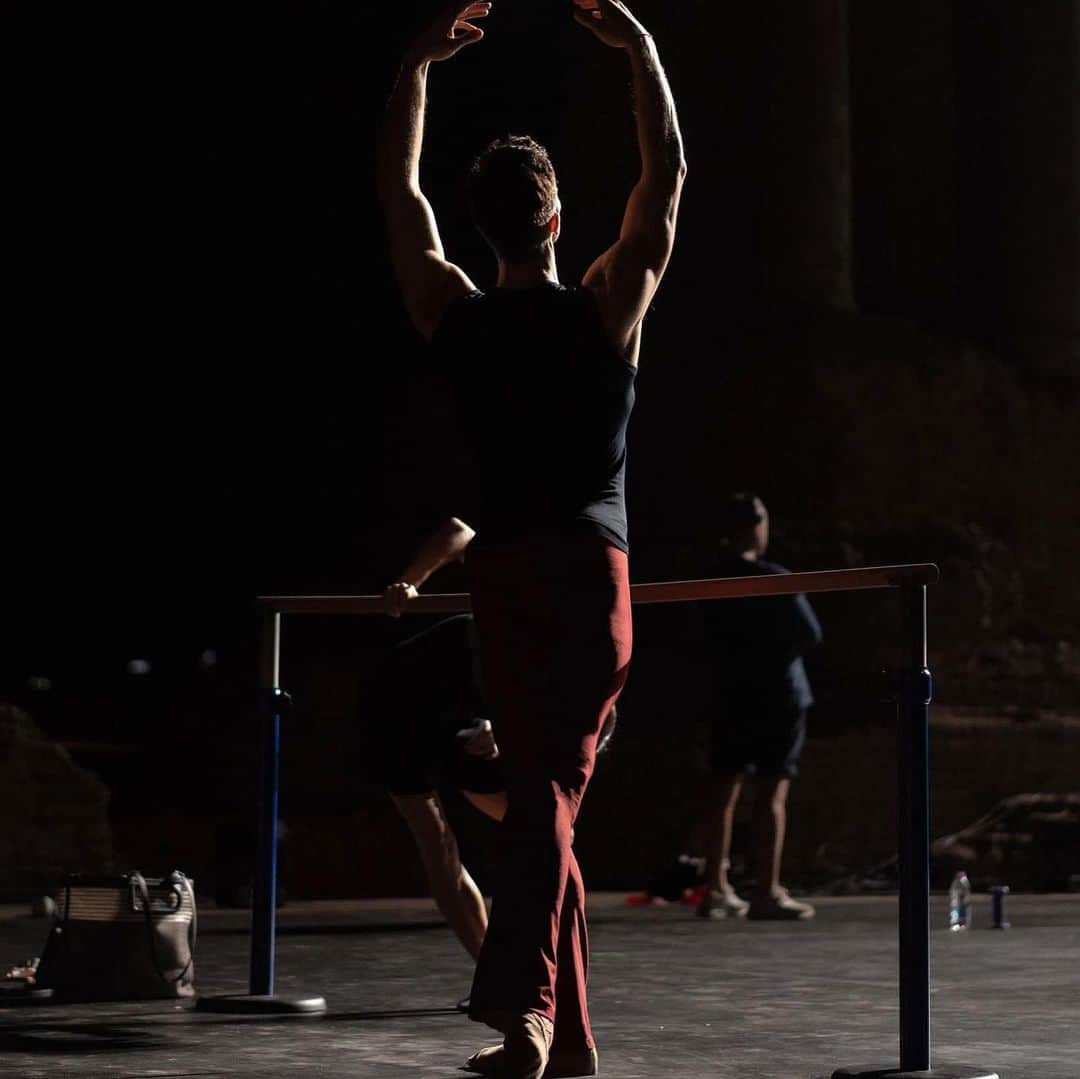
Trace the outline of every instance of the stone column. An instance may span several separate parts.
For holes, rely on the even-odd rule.
[[[762,5],[762,153],[760,237],[765,302],[783,311],[852,310],[851,170],[847,0],[774,0]]]
[[[866,315],[908,318],[927,328],[953,328],[957,282],[956,202],[955,5],[937,0],[908,0],[906,4],[862,3],[851,6],[851,63],[856,292],[860,309]]]
[[[1080,379],[1080,253],[1077,126],[1078,6],[1075,0],[1056,0],[1037,4],[963,5],[958,37],[960,65],[959,121],[965,145],[964,172],[960,191],[963,238],[969,282],[964,306],[973,332],[989,341],[998,352],[1036,374]]]

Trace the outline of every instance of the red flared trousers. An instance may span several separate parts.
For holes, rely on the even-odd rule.
[[[586,993],[588,950],[584,888],[573,850],[574,824],[594,766],[597,735],[626,680],[633,645],[627,555],[595,536],[570,538],[534,539],[469,551],[468,562],[486,695],[507,778],[508,811],[501,826],[491,919],[477,966],[471,996],[471,1017],[480,1021],[497,1012],[537,1012],[555,1023],[554,1049],[593,1048]]]

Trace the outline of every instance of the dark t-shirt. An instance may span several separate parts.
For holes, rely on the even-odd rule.
[[[520,290],[499,289],[469,293],[450,306],[433,337],[438,365],[452,387],[473,459],[476,504],[466,519],[476,528],[478,544],[552,533],[592,533],[627,551],[625,496],[626,427],[634,401],[635,368],[619,355],[604,331],[594,295],[585,287],[568,288],[551,283]]]
[[[822,640],[821,626],[804,594],[792,596],[771,596],[729,600],[716,600],[703,604],[704,636],[711,672],[713,707],[720,709],[729,702],[732,709],[787,715],[805,710],[814,702],[802,655]],[[755,562],[732,556],[712,566],[712,577],[731,577],[789,573],[784,567],[761,559]]]
[[[459,732],[476,727],[486,712],[480,677],[476,638],[472,615],[465,614],[446,619],[397,645],[388,656],[376,684],[378,706],[373,741],[380,772],[393,794],[419,794],[444,784],[481,793],[506,789],[500,761],[488,761],[466,753]]]

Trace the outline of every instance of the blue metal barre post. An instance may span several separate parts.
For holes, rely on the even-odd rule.
[[[261,614],[259,695],[257,720],[259,728],[259,790],[257,806],[257,827],[252,906],[252,929],[249,988],[252,995],[271,996],[274,991],[276,918],[281,715],[284,701],[280,685],[280,646],[281,614],[276,612]]]
[[[277,886],[277,861],[281,718],[289,699],[280,686],[281,612],[264,608],[260,613],[259,676],[257,714],[259,759],[256,842],[253,884],[249,995],[200,997],[197,1006],[200,1010],[231,1013],[316,1014],[326,1011],[326,1001],[322,996],[285,997],[274,995]]]

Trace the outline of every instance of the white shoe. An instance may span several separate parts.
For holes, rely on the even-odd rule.
[[[706,890],[696,910],[696,914],[700,917],[715,919],[746,916],[750,907],[749,903],[738,896],[734,889],[729,888],[725,890]]]
[[[769,896],[760,898],[755,897],[749,905],[748,918],[752,920],[806,920],[815,917],[815,908],[810,904],[793,899],[785,888],[776,887]]]

